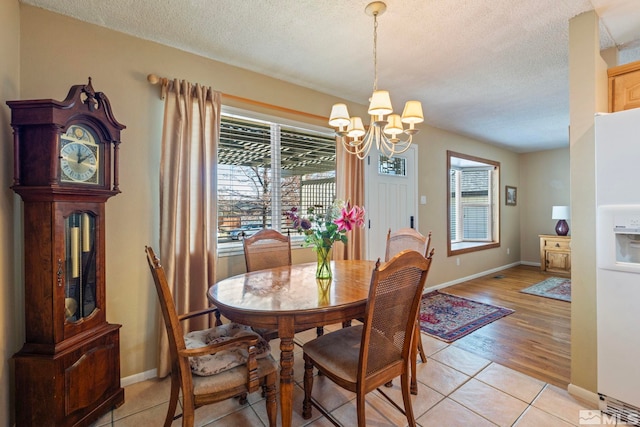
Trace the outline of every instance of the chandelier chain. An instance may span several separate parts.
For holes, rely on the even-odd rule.
[[[373,91],[375,92],[377,89],[378,76],[377,69],[377,29],[378,25],[377,18],[378,13],[374,13],[373,15],[374,19],[374,33],[373,31],[374,38],[373,48],[374,70],[374,76]]]

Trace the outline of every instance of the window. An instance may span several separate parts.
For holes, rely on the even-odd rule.
[[[390,158],[379,153],[378,170],[378,174],[400,176],[407,177],[406,164],[406,158],[402,157],[398,157]]]
[[[449,189],[447,198],[448,214],[448,256],[452,255],[496,247],[500,246],[499,239],[499,162],[483,159],[449,151],[447,152]]]
[[[292,224],[284,217],[284,212],[295,206],[304,211],[310,206],[329,206],[335,198],[335,138],[330,130],[318,129],[314,127],[277,121],[271,118],[256,118],[223,111],[218,152],[218,242],[222,244],[241,240],[265,228],[272,228],[285,233],[292,230]]]

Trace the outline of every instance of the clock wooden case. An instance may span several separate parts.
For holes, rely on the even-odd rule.
[[[11,122],[14,133],[14,180],[12,188],[23,200],[24,229],[25,345],[14,355],[16,420],[17,426],[87,426],[108,411],[124,403],[124,391],[120,384],[119,331],[121,325],[108,323],[106,317],[105,238],[105,202],[119,192],[118,175],[118,158],[121,130],[126,128],[114,118],[108,98],[102,92],[94,92],[90,77],[88,84],[71,86],[65,101],[45,100],[7,101],[12,111]]]

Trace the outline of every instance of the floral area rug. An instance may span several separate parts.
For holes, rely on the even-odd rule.
[[[552,277],[522,290],[520,292],[556,299],[569,302],[571,301],[571,280],[567,278]]]
[[[450,343],[498,319],[513,313],[513,310],[484,303],[436,291],[423,294],[419,316],[420,326],[422,331],[441,340]]]

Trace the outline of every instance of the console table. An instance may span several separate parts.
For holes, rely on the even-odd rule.
[[[543,235],[539,235],[540,241],[540,248],[541,270],[551,273],[555,273],[565,275],[571,275],[571,236]]]

